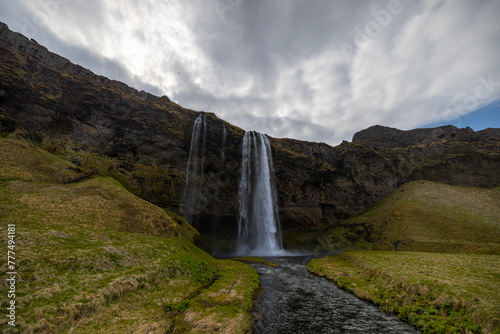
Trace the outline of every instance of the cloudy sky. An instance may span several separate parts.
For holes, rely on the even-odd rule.
[[[476,130],[500,126],[500,2],[496,0],[224,0],[16,0],[0,0],[0,21],[7,23],[11,29],[34,39],[51,50],[95,72],[158,95],[165,95],[184,107],[213,112],[222,118],[247,130],[257,130],[276,137],[288,137],[337,145],[343,140],[351,141],[353,133],[372,125],[378,124],[405,129],[451,124],[461,127],[470,126]]]

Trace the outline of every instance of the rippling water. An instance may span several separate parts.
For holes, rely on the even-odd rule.
[[[259,272],[261,284],[264,290],[259,300],[255,305],[261,315],[254,323],[254,333],[365,333],[421,333],[419,331],[395,317],[386,314],[376,307],[338,288],[334,283],[309,272],[305,265],[312,258],[308,257],[281,257],[268,259],[278,264],[278,268],[270,267],[263,264],[252,264],[251,266]]]

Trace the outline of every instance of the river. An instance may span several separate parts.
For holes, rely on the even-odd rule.
[[[259,299],[255,304],[256,312],[260,317],[254,322],[253,333],[260,334],[284,333],[288,334],[297,333],[371,333],[392,333],[396,334],[409,333],[422,333],[409,325],[401,321],[397,317],[386,314],[378,308],[338,288],[335,283],[311,273],[307,269],[305,264],[313,258],[309,257],[278,257],[266,259],[279,265],[279,267],[271,267],[264,264],[250,264],[259,273],[263,291]]]

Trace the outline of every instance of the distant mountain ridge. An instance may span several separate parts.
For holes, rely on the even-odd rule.
[[[179,213],[181,194],[183,190],[193,124],[199,113],[179,106],[165,96],[159,97],[132,88],[123,83],[100,76],[49,51],[38,43],[8,29],[5,24],[0,23],[0,132],[11,132],[18,128],[25,129],[29,138],[50,147],[54,151],[69,150],[91,152],[114,160],[112,166],[101,167],[100,174],[107,173],[117,178],[126,177],[131,181],[125,185],[146,200]],[[375,125],[354,135],[352,143],[345,142],[338,146],[287,139],[270,138],[276,174],[280,220],[285,231],[314,231],[352,217],[378,202],[405,182],[421,179],[455,185],[491,188],[500,186],[500,128],[475,132],[470,129],[458,129],[452,126],[404,131]],[[241,165],[241,143],[245,131],[218,118],[212,113],[206,113],[206,150],[204,160],[204,188],[200,190],[201,206],[194,209],[200,223],[196,227],[207,239],[207,245],[214,244],[212,238],[232,241],[237,230],[237,196]],[[225,146],[221,147],[223,123],[227,131]],[[76,159],[73,163],[84,164],[89,162]],[[224,150],[225,161],[221,162],[221,150]]]
[[[411,146],[420,145],[436,142],[442,142],[456,138],[459,139],[483,140],[492,137],[496,137],[500,136],[500,129],[491,128],[475,132],[469,127],[460,129],[454,126],[449,125],[433,128],[425,128],[410,130],[406,131],[379,125],[375,125],[364,130],[358,132],[353,136],[352,143],[359,144],[367,147],[378,148],[402,148]]]

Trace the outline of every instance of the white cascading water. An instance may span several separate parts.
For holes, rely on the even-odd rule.
[[[226,127],[224,123],[222,123],[222,142],[221,159],[221,164],[223,165],[225,161],[225,149],[227,134]]]
[[[242,171],[238,190],[239,210],[239,224],[237,254],[246,255],[278,255],[282,253],[282,247],[281,234],[278,211],[276,185],[274,173],[271,148],[267,137],[261,133],[253,132],[246,132],[243,139],[242,150]]]
[[[204,162],[206,142],[206,123],[204,114],[200,113],[193,126],[188,163],[186,171],[186,182],[182,197],[182,202],[181,207],[183,215],[187,222],[193,225],[193,220],[194,212],[200,208],[202,203],[202,187],[204,175]]]

